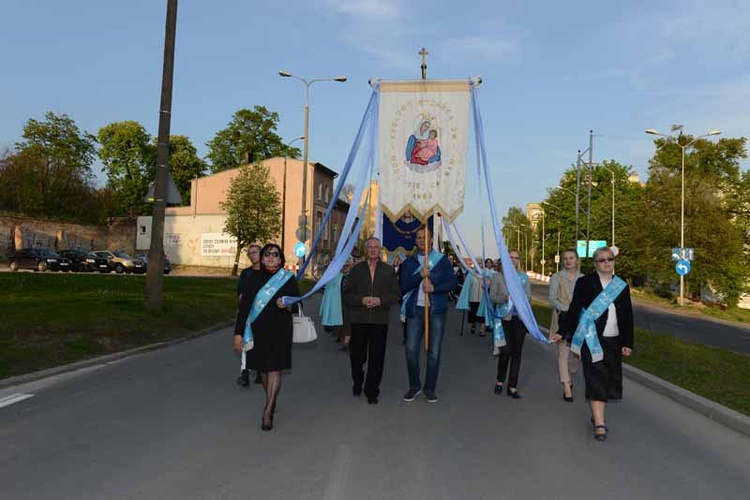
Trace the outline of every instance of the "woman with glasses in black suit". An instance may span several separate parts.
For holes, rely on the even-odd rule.
[[[558,332],[549,337],[552,342],[565,341],[571,344],[571,351],[580,353],[585,382],[585,394],[590,406],[594,437],[600,441],[606,440],[608,430],[604,415],[607,401],[622,399],[622,357],[631,355],[634,343],[633,326],[633,314],[629,286],[614,274],[614,253],[609,247],[596,249],[594,254],[595,272],[578,279],[575,285],[572,300]]]
[[[277,397],[280,389],[282,370],[291,368],[292,339],[293,333],[292,308],[285,306],[281,300],[282,296],[299,297],[299,291],[296,279],[292,273],[284,269],[285,260],[283,252],[279,245],[270,242],[261,249],[261,270],[251,274],[243,286],[234,331],[234,347],[239,353],[245,349],[247,368],[260,372],[266,397],[261,426],[262,430],[267,431],[272,430]],[[243,341],[248,326],[251,331],[251,344]]]

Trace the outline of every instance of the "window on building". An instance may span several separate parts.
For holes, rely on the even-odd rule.
[[[323,200],[323,184],[321,183],[319,183],[318,190],[318,200]]]
[[[146,234],[146,227],[145,225],[141,225],[140,227],[139,225],[140,234]]]

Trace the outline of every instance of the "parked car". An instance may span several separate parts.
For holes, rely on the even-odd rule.
[[[170,273],[171,271],[171,263],[167,257],[165,255],[164,260],[164,269],[163,273],[166,275]],[[147,271],[148,259],[148,255],[146,254],[141,254],[137,256],[136,257],[136,258],[143,261],[146,265],[146,269]]]
[[[106,258],[111,269],[119,274],[126,273],[135,273],[139,274],[144,273],[146,268],[145,264],[142,260],[133,258],[123,251],[117,251],[101,250],[92,252],[99,257]]]
[[[20,269],[31,269],[37,271],[71,271],[71,261],[59,255],[52,249],[36,248],[27,248],[17,251],[10,259],[9,266],[12,271],[16,271]]]
[[[71,262],[72,270],[78,272],[92,272],[97,271],[103,273],[110,273],[110,267],[107,258],[98,256],[91,252],[79,249],[60,250],[59,254],[63,257],[68,258]]]

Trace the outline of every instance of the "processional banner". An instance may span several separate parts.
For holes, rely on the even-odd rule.
[[[469,81],[412,81],[408,82],[380,82],[379,132],[380,201],[382,211],[392,221],[397,221],[408,212],[423,221],[437,211],[450,222],[461,213],[464,201],[469,132],[470,86]]]

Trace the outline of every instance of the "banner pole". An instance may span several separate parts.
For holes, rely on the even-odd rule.
[[[424,292],[424,300],[425,304],[424,311],[424,334],[425,352],[429,352],[429,310],[430,304],[429,293]],[[430,218],[427,218],[423,223],[425,227],[425,236],[430,235],[429,239],[425,237],[424,258],[424,265],[429,271],[429,251],[431,250],[432,240],[432,234],[429,230],[428,223]],[[429,274],[424,280],[425,283],[429,283]]]

